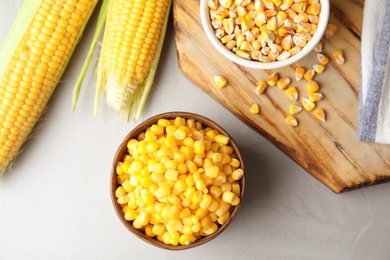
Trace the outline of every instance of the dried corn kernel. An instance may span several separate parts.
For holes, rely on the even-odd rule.
[[[311,93],[317,92],[320,88],[319,84],[315,81],[311,80],[307,83],[306,87],[308,92]]]
[[[345,62],[345,56],[343,51],[341,50],[335,50],[337,51],[333,52],[332,57],[335,62],[339,64],[344,64]]]
[[[223,88],[227,85],[227,81],[224,77],[216,75],[215,77],[214,75],[214,81],[216,85],[217,83],[217,87],[222,88]]]
[[[313,102],[317,102],[321,101],[324,97],[322,93],[316,92],[312,92],[314,93],[309,93],[309,100]]]
[[[260,108],[258,104],[253,104],[250,109],[250,113],[255,114],[259,114],[260,112]]]
[[[307,98],[302,98],[302,104],[306,111],[310,111],[314,109],[316,105],[316,104],[309,99]]]
[[[262,81],[258,81],[255,91],[255,93],[259,95],[260,94],[265,93],[263,92],[267,89],[268,85],[266,81],[260,80]]]
[[[299,52],[302,48],[298,46],[296,46],[292,47],[289,51],[291,55],[292,56],[293,56]]]
[[[314,69],[316,73],[320,74],[323,73],[326,67],[324,65],[318,64],[314,64],[313,66],[313,70]]]
[[[280,78],[277,82],[277,85],[279,89],[285,89],[291,82],[290,78],[286,77],[284,77]]]
[[[222,21],[224,31],[228,34],[229,34],[229,35],[233,33],[235,26],[234,19],[232,18],[227,18]]]
[[[289,87],[285,92],[286,96],[290,99],[295,101],[298,100],[298,92],[296,87]]]
[[[295,71],[295,77],[296,81],[299,81],[303,79],[305,74],[305,69],[302,67],[297,67]]]
[[[218,8],[218,4],[219,0],[208,0],[208,7],[212,10],[216,10]]]
[[[329,60],[329,58],[325,55],[321,53],[318,53],[317,55],[317,59],[321,65],[325,65],[324,66],[328,64]]]
[[[278,74],[277,72],[273,72],[268,78],[267,80],[267,84],[270,86],[275,86],[279,78]]]
[[[285,122],[289,125],[294,127],[298,126],[298,120],[292,115],[288,115],[285,120]]]
[[[313,112],[316,118],[322,121],[326,121],[326,117],[325,112],[322,108],[318,108]]]
[[[290,114],[293,115],[300,113],[302,111],[302,107],[298,105],[294,104],[290,104],[289,109]]]
[[[325,37],[328,38],[332,37],[338,30],[337,26],[333,24],[329,23],[327,26],[325,33]]]
[[[320,42],[319,41],[315,47],[314,46],[314,51],[317,52],[322,52],[323,50],[323,45],[321,41]]]
[[[314,78],[315,74],[315,70],[313,69],[309,69],[305,72],[304,77],[304,79],[308,81],[312,80]]]

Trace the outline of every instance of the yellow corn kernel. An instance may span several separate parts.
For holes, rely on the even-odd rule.
[[[295,2],[291,7],[291,9],[298,13],[302,13],[306,12],[307,6],[308,6],[307,2]]]
[[[314,78],[315,74],[315,70],[313,69],[309,69],[305,72],[304,77],[304,79],[308,81],[312,80]]]
[[[316,92],[312,93],[309,93],[309,100],[313,102],[317,102],[321,101],[324,97],[322,93]]]
[[[233,40],[235,36],[232,34],[231,35],[227,35],[220,38],[220,41],[224,44],[225,44]]]
[[[277,27],[280,28],[281,28],[284,23],[284,22],[287,18],[287,14],[286,13],[282,11],[278,11],[276,17],[277,23]]]
[[[295,79],[298,81],[302,80],[304,77],[305,73],[305,69],[302,67],[297,67],[295,71]]]
[[[284,89],[288,87],[291,82],[291,79],[287,77],[283,77],[281,78],[277,81],[277,85],[279,89]]]
[[[233,200],[233,199],[236,195],[232,192],[228,190],[227,190],[223,192],[222,196],[222,200],[225,202],[230,204]]]
[[[243,41],[240,46],[239,49],[245,51],[249,52],[250,53],[253,49],[253,48],[252,44],[248,41]]]
[[[285,50],[289,51],[291,48],[293,44],[293,40],[291,35],[287,35],[289,36],[284,37],[282,41],[281,42],[280,46]],[[289,52],[290,56],[292,55],[291,52]]]
[[[294,0],[282,0],[282,2],[280,6],[279,6],[281,10],[285,10],[284,11],[290,8],[294,2]]]
[[[207,4],[210,9],[212,10],[216,10],[218,8],[219,4],[218,5],[219,1],[220,0],[208,0]]]
[[[286,96],[290,99],[295,101],[298,100],[298,92],[296,87],[289,87],[285,92]]]
[[[329,60],[329,58],[325,55],[321,53],[318,53],[317,55],[317,59],[321,65],[325,65],[324,66],[328,64]]]
[[[209,191],[211,196],[215,198],[216,199],[218,199],[222,194],[222,189],[218,186],[214,185],[210,187]]]
[[[243,177],[244,173],[244,171],[240,168],[238,169],[237,169],[231,173],[231,178],[232,176],[233,180],[239,180]]]
[[[268,86],[266,81],[261,80],[259,81],[258,81],[255,91],[255,93],[259,95],[260,94],[264,93]]]
[[[279,78],[278,74],[277,72],[273,72],[268,78],[267,80],[267,84],[270,86],[275,86]]]
[[[317,105],[308,98],[304,97],[303,99],[302,97],[302,104],[306,111],[310,111],[314,109],[316,106]]]
[[[272,18],[267,21],[267,29],[272,30],[272,31],[276,30],[278,26],[278,22],[276,17],[274,15]]]
[[[320,40],[320,42],[318,42],[314,48],[314,51],[317,52],[322,52],[323,50],[323,44]],[[326,65],[325,63],[324,65]],[[320,62],[321,64],[321,61]]]
[[[317,17],[320,13],[321,9],[321,4],[318,2],[314,2],[310,4],[309,4],[306,9],[306,13],[312,15],[317,15]]]
[[[315,81],[312,80],[308,81],[308,82],[306,86],[306,88],[309,93],[313,93],[318,91],[320,88],[319,84]]]
[[[250,109],[250,113],[255,114],[259,114],[260,112],[260,108],[258,104],[252,104],[251,108]]]
[[[219,0],[220,5],[227,9],[230,8],[233,2],[232,0]]]
[[[316,73],[320,74],[323,73],[326,67],[324,65],[320,64],[314,64],[313,66],[313,70],[314,69]]]
[[[302,47],[297,46],[293,46],[295,47],[292,47],[289,51],[291,55],[292,56],[293,56],[299,52],[300,50],[301,52]]]
[[[236,51],[236,55],[242,58],[247,59],[249,60],[251,57],[250,53],[246,52],[248,51],[240,50],[240,49]]]
[[[302,107],[298,105],[294,104],[290,104],[289,109],[290,114],[293,115],[300,113],[302,111]]]
[[[224,77],[217,75],[215,76],[214,77],[214,81],[216,84],[218,88],[223,88],[227,85],[227,81]]]
[[[171,190],[170,186],[166,183],[162,183],[159,187],[155,192],[155,195],[158,200],[162,200],[160,199],[166,198],[171,194]]]
[[[294,127],[298,126],[298,120],[292,115],[288,115],[285,120],[285,122],[289,125]]]
[[[343,51],[341,50],[335,50],[337,51],[333,52],[332,57],[335,62],[339,64],[344,64],[345,62],[345,56]]]
[[[313,112],[316,118],[322,121],[326,121],[326,117],[325,112],[322,108],[318,108]]]
[[[328,38],[332,37],[338,30],[337,26],[333,24],[329,23],[327,26],[325,33],[325,37]]]
[[[228,136],[221,134],[219,134],[215,136],[215,141],[220,144],[225,145],[227,145],[229,143],[230,139]]]

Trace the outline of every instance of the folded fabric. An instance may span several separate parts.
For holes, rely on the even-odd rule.
[[[361,45],[361,70],[359,102],[358,121],[358,131],[357,136],[359,141],[388,144],[390,144],[390,51],[389,47],[390,35],[390,0],[365,0],[363,22]]]

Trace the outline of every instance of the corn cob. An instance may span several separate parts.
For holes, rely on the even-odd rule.
[[[128,118],[132,115],[133,117],[138,118],[141,112],[153,82],[165,35],[170,10],[171,0],[132,0],[128,1],[120,0],[104,0],[103,5],[106,10],[106,16],[101,14],[100,20],[105,20],[105,26],[101,52],[97,70],[97,88],[95,102],[95,116],[97,116],[98,99],[101,91],[104,90],[106,94],[106,100],[109,106],[115,110],[122,113]],[[82,74],[79,81],[76,85],[72,109],[74,109],[82,79],[85,76]],[[90,50],[93,51],[97,40],[95,38]],[[101,29],[97,27],[95,35],[99,34]],[[88,66],[89,60],[84,65]]]
[[[63,72],[89,18],[98,0],[70,0],[66,1],[44,0],[30,0],[24,2],[11,31],[2,47],[0,55],[2,63],[0,67],[0,120],[1,124],[0,137],[1,148],[0,153],[0,172],[3,172],[16,156],[42,113]]]

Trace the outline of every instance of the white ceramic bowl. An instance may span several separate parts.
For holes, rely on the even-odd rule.
[[[240,65],[251,68],[260,69],[274,69],[279,68],[290,65],[298,61],[304,57],[311,52],[321,39],[325,32],[326,28],[328,24],[330,8],[329,0],[321,0],[321,14],[320,12],[318,27],[311,40],[308,41],[305,47],[304,47],[296,54],[283,61],[265,62],[250,60],[245,59],[238,56],[234,53],[226,48],[215,35],[214,30],[211,24],[210,16],[209,15],[208,0],[200,0],[200,13],[202,25],[205,32],[208,38],[214,47],[224,56],[230,60]]]

